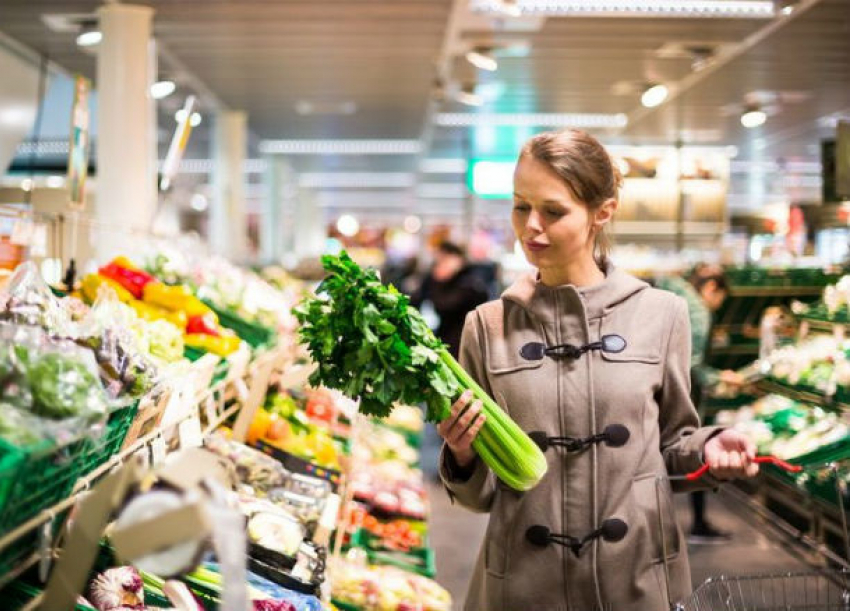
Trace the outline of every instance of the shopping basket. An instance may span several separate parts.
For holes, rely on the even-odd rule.
[[[850,575],[847,571],[825,570],[820,571],[741,576],[721,576],[710,578],[694,590],[692,594],[672,607],[673,611],[850,611]],[[800,472],[804,466],[792,464],[771,456],[758,456],[754,462],[771,464],[780,469],[793,472]],[[707,473],[709,467],[705,466],[685,476],[670,476],[669,480],[680,480],[695,481]],[[836,475],[836,485],[841,513],[844,517],[843,495]],[[845,545],[850,552],[847,531],[847,521],[842,519]],[[669,573],[665,562],[664,569],[669,591]],[[663,533],[663,520],[659,511],[660,526]],[[664,554],[666,559],[667,553],[665,545]]]
[[[674,607],[675,611],[850,611],[850,583],[847,572],[823,572],[819,573],[787,573],[770,575],[711,578],[696,589],[691,596]]]

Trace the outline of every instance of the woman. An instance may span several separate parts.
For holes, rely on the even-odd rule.
[[[690,335],[686,302],[672,294],[654,289],[609,264],[607,230],[616,212],[620,177],[603,147],[587,133],[571,130],[533,137],[522,150],[514,176],[515,200],[512,216],[514,232],[537,273],[523,276],[496,301],[480,306],[466,318],[459,361],[519,425],[545,447],[549,472],[535,489],[519,494],[501,483],[477,456],[471,444],[483,424],[480,405],[463,395],[438,430],[445,441],[441,460],[441,476],[451,496],[470,510],[492,514],[464,608],[471,611],[662,611],[691,592],[686,548],[676,521],[667,474],[682,475],[708,463],[713,480],[756,475],[755,445],[735,431],[700,426],[689,396]],[[712,484],[710,480],[686,486],[674,481],[678,491]]]

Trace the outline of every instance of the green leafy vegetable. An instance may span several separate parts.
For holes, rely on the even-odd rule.
[[[85,365],[74,358],[57,353],[50,353],[42,356],[33,362],[28,371],[33,397],[32,413],[50,418],[61,418],[105,412],[106,405],[101,393],[100,382]]]
[[[300,339],[307,346],[318,366],[311,378],[311,383],[339,390],[354,399],[359,399],[361,413],[381,417],[389,415],[395,403],[413,405],[423,403],[427,406],[427,420],[438,423],[448,417],[452,403],[467,388],[483,403],[486,421],[474,444],[476,451],[497,476],[515,489],[526,490],[534,486],[546,472],[546,460],[537,446],[465,372],[431,331],[418,311],[409,305],[409,300],[392,286],[384,287],[373,270],[362,270],[344,251],[338,256],[324,256],[322,261],[328,275],[319,286],[315,297],[308,298],[296,308],[295,314],[301,324]]]

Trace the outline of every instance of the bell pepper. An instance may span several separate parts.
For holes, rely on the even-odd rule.
[[[142,301],[133,299],[128,303],[141,319],[150,321],[161,320],[165,320],[178,327],[181,331],[185,331],[187,324],[187,318],[185,313],[178,311],[176,312],[148,304]]]
[[[113,261],[107,265],[99,269],[100,275],[113,280],[117,282],[131,293],[135,299],[142,299],[145,286],[155,281],[151,275],[141,270],[131,269],[124,268]]]
[[[133,300],[133,295],[120,284],[112,279],[96,274],[88,274],[81,280],[81,290],[86,303],[91,304],[97,299],[101,286],[107,286],[114,290],[120,302],[127,303]]]
[[[214,312],[196,297],[184,286],[171,286],[156,282],[145,286],[143,298],[145,302],[171,310],[182,310],[190,317],[211,315],[217,324],[218,319]]]
[[[217,337],[204,334],[188,334],[184,336],[184,342],[185,346],[201,349],[219,356],[227,356],[238,351],[241,341],[236,335],[222,335]]]
[[[201,315],[188,316],[186,329],[186,333],[191,334],[203,334],[217,337],[221,335],[214,319],[208,315],[200,316]]]

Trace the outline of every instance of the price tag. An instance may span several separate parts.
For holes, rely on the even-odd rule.
[[[162,435],[159,435],[151,441],[151,460],[154,467],[161,465],[165,461],[167,453],[167,445]]]
[[[178,434],[181,448],[183,449],[203,446],[203,436],[199,418],[196,414],[182,421],[178,426]]]
[[[146,446],[140,447],[140,449],[136,451],[134,455],[144,469],[149,469],[151,464],[152,459],[150,449]]]
[[[846,334],[846,330],[844,324],[833,324],[832,326],[833,336],[836,342],[840,346],[844,342]]]

